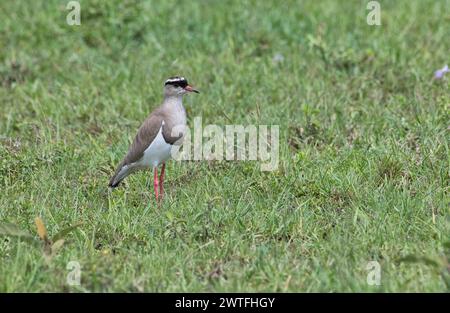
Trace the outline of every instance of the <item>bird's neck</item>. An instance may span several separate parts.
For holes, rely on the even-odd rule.
[[[183,106],[182,101],[182,96],[173,96],[171,97],[166,97],[163,102],[162,107],[168,114],[168,115],[172,117],[174,124],[186,124],[186,112]]]
[[[182,102],[182,97],[180,94],[179,96],[175,96],[165,97],[162,106],[168,108],[170,108],[179,107],[177,108],[183,107]]]

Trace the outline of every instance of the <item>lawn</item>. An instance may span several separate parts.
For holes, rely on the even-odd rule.
[[[433,72],[449,62],[450,0],[381,1],[381,26],[367,25],[367,1],[132,1],[81,1],[81,26],[66,24],[67,1],[24,1],[2,0],[0,4],[0,220],[34,236],[35,244],[23,236],[0,235],[0,292],[192,291],[385,292],[441,292],[449,290],[450,227],[448,187],[449,177],[450,73],[441,80],[433,80]],[[172,161],[167,164],[166,197],[160,206],[154,201],[152,171],[142,171],[127,178],[121,187],[109,191],[108,182],[144,118],[161,103],[164,79],[177,74],[185,76],[202,93],[188,96],[184,101],[190,125],[199,116],[205,125],[279,125],[279,163],[276,171],[261,171],[259,161]],[[72,225],[81,225],[65,235],[62,247],[49,258],[46,244],[39,242],[34,218],[41,217],[50,237]],[[74,263],[80,265],[80,284],[70,283]],[[373,284],[372,264],[379,265],[379,283]]]

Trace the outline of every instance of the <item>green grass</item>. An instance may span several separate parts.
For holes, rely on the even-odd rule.
[[[81,26],[66,25],[66,1],[4,1],[0,3],[0,221],[12,223],[36,235],[34,218],[41,215],[51,235],[79,221],[84,224],[67,236],[64,246],[48,264],[41,249],[15,237],[0,237],[0,291],[343,291],[447,291],[449,223],[448,196],[449,153],[449,79],[432,81],[433,71],[449,62],[450,0],[381,1],[381,27],[366,25],[366,1],[131,1],[81,1]],[[152,193],[152,175],[149,170],[129,177],[123,186],[111,192],[106,185],[144,117],[161,102],[163,80],[177,73],[185,76],[203,92],[185,99],[189,124],[195,116],[202,116],[204,124],[257,124],[280,125],[280,165],[277,172],[261,172],[257,162],[169,162],[167,169],[167,196],[161,208],[156,205]],[[73,260],[82,264],[81,287],[67,285],[67,263]],[[366,264],[373,259],[381,264],[381,286],[368,286]],[[400,262],[407,255],[428,258],[444,263],[441,267],[425,262]],[[275,54],[282,54],[283,62],[273,62]]]

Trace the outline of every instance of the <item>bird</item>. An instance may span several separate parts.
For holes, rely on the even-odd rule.
[[[138,130],[133,142],[130,146],[128,152],[109,181],[109,187],[114,188],[118,186],[127,176],[136,171],[153,168],[153,184],[156,201],[159,202],[164,197],[164,189],[165,163],[170,159],[173,148],[181,145],[187,124],[187,118],[185,109],[182,102],[183,96],[190,93],[199,93],[199,91],[189,84],[187,80],[181,76],[174,76],[169,78],[165,81],[163,93],[164,97],[162,104],[153,111],[144,121]],[[158,166],[161,165],[161,172],[158,178]]]

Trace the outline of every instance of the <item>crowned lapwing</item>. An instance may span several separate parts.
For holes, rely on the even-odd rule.
[[[140,127],[134,140],[127,154],[124,159],[119,165],[114,175],[109,182],[109,187],[116,187],[126,177],[137,170],[149,168],[153,168],[154,174],[154,192],[157,200],[162,199],[164,192],[163,186],[165,170],[165,162],[171,158],[171,154],[175,151],[174,145],[179,147],[182,141],[186,126],[186,112],[182,103],[182,97],[186,94],[191,92],[200,93],[190,85],[185,78],[176,76],[166,80],[164,86],[164,99],[162,105],[154,110],[147,118]],[[162,164],[161,173],[158,179],[157,167]]]

